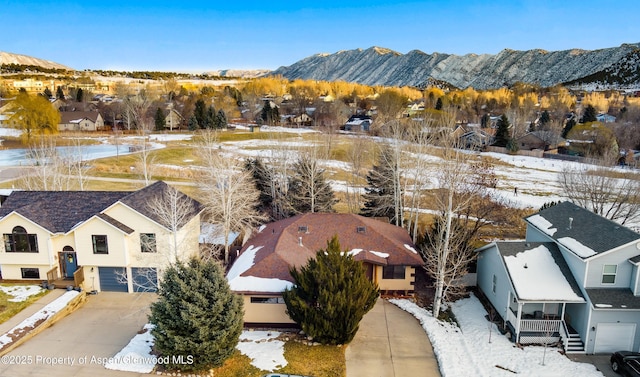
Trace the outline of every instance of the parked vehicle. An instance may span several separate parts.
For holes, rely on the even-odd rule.
[[[640,353],[635,352],[623,351],[620,351],[613,353],[610,359],[611,367],[614,372],[621,374],[625,376],[634,377],[640,377]]]

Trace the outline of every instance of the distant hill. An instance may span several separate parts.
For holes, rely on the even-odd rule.
[[[230,69],[225,69],[227,70],[223,70],[209,71],[204,73],[211,76],[238,78],[254,78],[263,76],[269,73],[271,70],[263,69],[250,70]]]
[[[60,69],[73,71],[74,69],[63,65],[58,63],[25,55],[17,54],[6,52],[0,51],[0,64],[9,64],[26,65],[37,66],[48,69]]]
[[[523,51],[506,49],[497,54],[467,54],[462,56],[435,52],[431,54],[416,50],[403,54],[389,49],[378,47],[341,51],[331,54],[319,54],[308,57],[288,66],[279,68],[271,73],[290,79],[307,79],[332,81],[341,80],[369,85],[404,86],[424,87],[432,81],[446,82],[458,88],[473,87],[477,89],[486,89],[512,85],[517,82],[536,84],[545,87],[571,82],[585,82],[595,79],[592,75],[605,71],[612,77],[624,71],[638,71],[639,59],[632,58],[639,55],[640,43],[596,50],[584,50],[576,49],[551,52],[539,49]],[[640,77],[628,75],[620,83],[626,86],[640,86]]]

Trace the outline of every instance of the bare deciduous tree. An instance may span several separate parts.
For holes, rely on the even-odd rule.
[[[203,195],[203,204],[210,219],[222,225],[224,242],[224,261],[227,265],[229,261],[229,240],[231,232],[249,233],[251,228],[267,219],[256,210],[259,194],[253,183],[251,173],[242,168],[242,162],[233,157],[221,154],[218,148],[217,137],[213,131],[203,132],[203,142],[200,148],[201,158],[205,166],[200,183],[200,189]]]

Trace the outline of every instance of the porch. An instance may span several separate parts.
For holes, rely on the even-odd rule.
[[[507,309],[506,324],[512,335],[511,339],[516,343],[523,344],[541,344],[546,345],[561,344],[566,353],[584,353],[584,344],[581,339],[579,334],[564,320],[565,316],[566,303],[532,303],[512,302],[512,305]]]
[[[58,266],[56,266],[47,271],[47,278],[46,282],[48,287],[58,289],[67,289],[69,286],[82,288],[85,279],[84,276],[84,268],[79,266],[73,274],[73,278],[64,277],[60,274]]]

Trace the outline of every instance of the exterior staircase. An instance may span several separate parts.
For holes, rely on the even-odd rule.
[[[565,353],[570,354],[585,353],[585,349],[584,344],[580,337],[577,333],[569,333],[563,342],[565,350]]]

